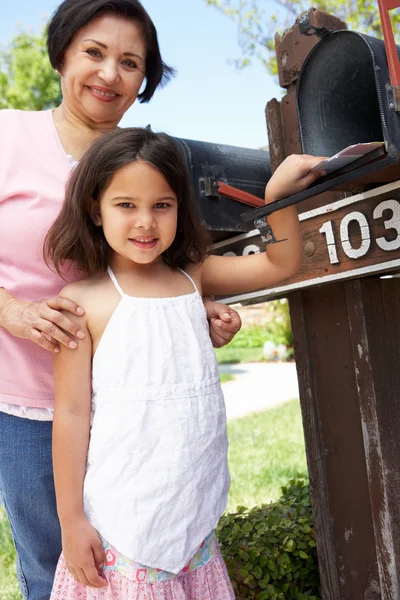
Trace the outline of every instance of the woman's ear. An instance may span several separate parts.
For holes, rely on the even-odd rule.
[[[94,224],[97,226],[101,226],[102,225],[102,221],[100,211],[99,203],[97,202],[93,199],[91,199],[90,208],[90,215]]]

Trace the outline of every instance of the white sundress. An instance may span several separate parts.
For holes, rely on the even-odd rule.
[[[108,273],[122,298],[110,319],[93,359],[92,402],[93,417],[84,490],[84,504],[87,517],[107,542],[132,561],[173,573],[179,573],[214,528],[226,507],[230,480],[227,465],[227,441],[225,408],[214,350],[209,335],[209,328],[201,295],[189,275],[182,271],[194,285],[194,293],[168,298],[144,298],[127,296],[120,287],[110,268]]]

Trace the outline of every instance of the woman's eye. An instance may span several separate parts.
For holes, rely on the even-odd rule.
[[[129,202],[122,202],[124,203],[119,203],[118,206],[122,208],[132,208],[133,206],[133,204]]]
[[[169,203],[165,202],[160,202],[156,204],[155,207],[156,208],[164,209],[169,207],[170,205]]]
[[[137,69],[138,67],[137,63],[134,61],[130,60],[127,60],[123,61],[123,63],[124,65],[131,69]]]
[[[97,57],[101,57],[101,54],[99,50],[94,48],[90,48],[86,50],[86,53],[90,55],[90,56]]]

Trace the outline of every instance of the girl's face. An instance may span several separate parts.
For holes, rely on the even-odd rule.
[[[60,70],[63,99],[63,105],[77,117],[86,121],[106,126],[115,126],[137,97],[145,76],[146,45],[140,26],[135,21],[110,14],[105,14],[91,21],[76,34],[67,50]]]
[[[143,161],[135,161],[118,170],[114,175],[108,187],[101,196],[97,214],[94,218],[96,225],[101,225],[106,239],[109,245],[114,251],[114,258],[119,264],[129,262],[144,266],[149,265],[161,260],[161,254],[168,249],[174,240],[176,234],[178,213],[178,199],[166,180],[160,172],[150,164]]]

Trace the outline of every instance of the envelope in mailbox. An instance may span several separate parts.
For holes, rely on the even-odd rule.
[[[375,150],[384,144],[384,142],[371,142],[369,143],[362,143],[351,145],[341,151],[328,159],[322,161],[313,167],[312,171],[324,169],[327,175],[365,155],[366,154]]]

